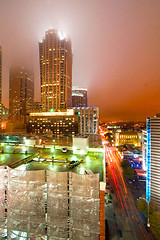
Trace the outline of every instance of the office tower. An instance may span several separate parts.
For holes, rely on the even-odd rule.
[[[146,163],[147,167],[146,189],[146,198],[150,203],[150,200],[154,200],[158,202],[159,206],[160,204],[160,117],[155,117],[151,118],[147,118],[147,159]]]
[[[64,109],[72,106],[72,56],[71,43],[70,39],[64,36],[64,34],[60,33],[56,30],[52,29],[53,30],[49,30],[45,33],[45,37],[41,43],[39,43],[40,67],[41,91],[41,97],[42,111],[47,112],[53,109],[55,110]]]
[[[42,111],[41,108],[41,102],[34,102],[33,104],[32,111],[35,112],[41,112]]]
[[[146,162],[147,160],[147,131],[146,130],[142,130],[142,166],[143,170],[146,170],[147,168]]]
[[[34,86],[33,77],[23,68],[16,67],[18,68],[11,69],[10,73],[9,90],[9,112],[10,118],[13,122],[14,121],[18,120],[24,123],[26,122],[26,116],[32,111],[32,107],[34,98]]]
[[[2,108],[2,112],[1,119],[3,120],[7,120],[9,116],[9,109],[7,108],[2,104],[1,103]]]
[[[87,95],[87,89],[80,87],[73,87],[72,90],[72,107],[86,107],[88,106]]]
[[[78,118],[79,117],[75,116],[74,111],[73,109],[66,109],[66,110],[55,112],[56,111],[48,112],[38,112],[30,113],[29,122],[28,120],[27,128],[27,132],[37,134],[51,134],[57,136],[70,136],[74,135],[78,133],[78,124],[77,120]]]
[[[38,112],[30,113],[29,120],[27,126],[27,130],[29,133],[40,134],[50,134],[62,136],[66,136],[83,135],[98,134],[98,126],[99,112],[99,108],[95,107],[79,108],[81,107],[75,108],[75,107],[72,109],[68,109],[61,111],[42,112]]]
[[[78,130],[80,135],[91,134],[98,134],[98,130],[99,112],[99,108],[97,107],[86,107],[88,108],[82,107],[73,107],[74,111],[75,111],[75,115],[77,115],[78,116],[79,130]]]
[[[2,108],[1,104],[2,100],[2,50],[0,45],[0,130],[1,128],[1,122]]]

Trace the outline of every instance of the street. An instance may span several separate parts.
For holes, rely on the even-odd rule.
[[[136,206],[134,201],[130,190],[126,183],[121,171],[120,165],[121,159],[117,152],[116,147],[109,147],[105,146],[106,160],[108,164],[107,169],[107,181],[109,181],[109,186],[112,197],[112,203],[106,205],[106,218],[108,222],[109,234],[109,239],[143,240],[147,240],[152,239],[152,236],[148,233],[146,229],[142,218]]]

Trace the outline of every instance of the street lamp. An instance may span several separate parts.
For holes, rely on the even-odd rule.
[[[149,199],[146,199],[147,204],[148,208],[148,215],[147,218],[148,216],[147,223],[147,227],[150,227],[149,216]]]
[[[53,146],[51,149],[52,155],[52,159],[54,159],[53,154],[55,150]]]

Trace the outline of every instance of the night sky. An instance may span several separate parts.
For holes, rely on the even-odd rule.
[[[0,45],[2,46],[3,62],[3,83],[2,81],[3,94],[2,103],[7,106],[9,101],[9,70],[11,66],[16,63],[24,66],[30,69],[34,72],[35,86],[35,101],[40,100],[39,52],[38,49],[38,41],[42,40],[47,30],[51,28],[59,29],[70,36],[72,42],[73,56],[73,86],[76,85],[88,88],[89,106],[100,106],[100,112],[101,120],[144,120],[148,116],[153,116],[160,111],[160,0],[57,0],[0,0]]]

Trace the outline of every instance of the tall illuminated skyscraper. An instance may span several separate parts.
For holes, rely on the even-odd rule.
[[[153,118],[148,117],[147,120],[147,155],[146,164],[147,168],[146,187],[146,198],[149,203],[151,199],[152,200],[155,200],[160,206],[160,118],[158,114],[157,117],[151,117]]]
[[[2,108],[2,99],[1,101],[2,97],[2,50],[0,45],[0,130],[1,128],[1,122]]]
[[[39,43],[40,67],[41,91],[41,97],[42,111],[45,112],[49,111],[52,109],[57,110],[61,109],[65,109],[72,106],[72,57],[71,40],[63,34],[58,32],[58,31],[53,29],[49,30],[45,33],[45,37],[42,42]]]
[[[10,73],[9,88],[9,111],[10,119],[14,121],[14,120],[18,120],[25,123],[26,121],[26,116],[31,112],[32,112],[34,97],[34,84],[32,75],[31,75],[23,68],[18,68],[20,67],[11,69]]]

